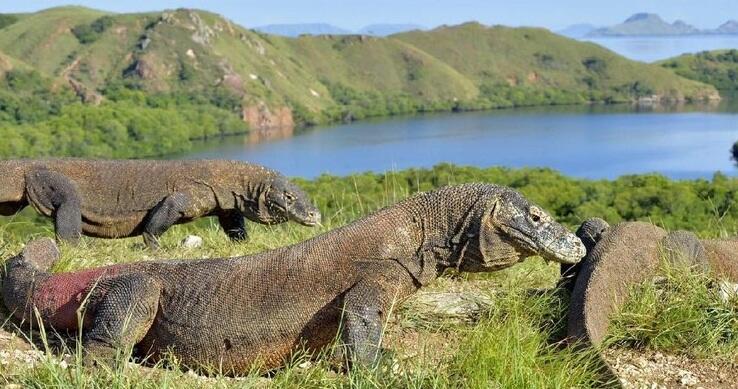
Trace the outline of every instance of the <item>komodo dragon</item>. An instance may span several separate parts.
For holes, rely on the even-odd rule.
[[[610,227],[608,223],[602,219],[598,218],[591,218],[582,223],[575,233],[583,243],[586,249],[587,255],[585,259],[591,254],[595,246]],[[566,289],[569,293],[573,292],[577,275],[578,275],[585,260],[575,264],[560,264],[560,280],[557,286]]]
[[[57,160],[16,160],[0,161],[0,215],[13,215],[30,204],[40,213],[54,219],[57,238],[75,242],[81,234],[104,238],[118,238],[142,235],[149,247],[158,248],[158,237],[174,224],[185,223],[204,216],[217,216],[220,224],[232,240],[245,240],[247,236],[244,218],[263,224],[281,223],[292,220],[304,225],[312,226],[320,223],[320,214],[304,192],[277,172],[258,165],[231,161],[154,161],[150,160],[118,161],[61,159]]]
[[[664,259],[673,264],[691,267],[694,271],[705,272],[711,271],[716,277],[734,281],[738,280],[738,240],[699,240],[695,234],[685,231],[676,231],[668,233],[660,228],[644,222],[626,222],[606,230],[598,239],[593,249],[589,249],[576,275],[568,317],[568,338],[572,341],[595,345],[600,345],[607,332],[610,317],[625,301],[629,291],[636,285],[656,276],[660,261]]]
[[[49,274],[47,269],[54,260],[56,249],[52,240],[32,242],[23,253],[9,260],[3,284],[4,302],[19,320],[32,321],[32,307],[36,307],[44,324],[59,330],[77,329],[76,311],[86,296],[90,295],[83,323],[83,344],[92,357],[104,359],[117,346],[136,345],[135,355],[149,356],[151,361],[160,360],[168,350],[186,367],[214,368],[231,375],[247,372],[255,365],[268,370],[282,365],[296,349],[320,350],[339,336],[346,346],[345,360],[370,364],[376,360],[384,323],[393,306],[436,278],[446,267],[468,272],[487,272],[506,268],[536,254],[561,263],[576,263],[586,252],[579,239],[513,189],[487,184],[466,184],[418,194],[352,223],[299,244],[249,256],[226,259],[154,261],[115,265],[71,273]]]

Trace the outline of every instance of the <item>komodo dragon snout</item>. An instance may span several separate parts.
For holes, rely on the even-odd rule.
[[[585,248],[580,239],[557,222],[540,207],[531,203],[516,191],[506,191],[489,202],[482,218],[479,237],[479,249],[484,263],[478,264],[483,268],[477,271],[487,271],[500,269],[514,264],[534,255],[539,255],[548,260],[560,263],[571,264],[579,262],[586,253]]]
[[[260,200],[259,209],[257,216],[259,222],[266,224],[275,224],[293,221],[306,226],[315,226],[320,224],[321,220],[321,214],[317,207],[311,203],[310,198],[303,190],[296,185],[285,178],[280,176],[275,178],[271,183]]]

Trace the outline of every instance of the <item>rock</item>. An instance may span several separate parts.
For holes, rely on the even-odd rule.
[[[434,316],[456,319],[467,320],[472,320],[479,316],[486,309],[493,304],[489,296],[466,292],[421,292],[416,294],[412,302],[413,309],[420,312],[428,313]]]
[[[181,244],[184,247],[190,249],[198,248],[202,246],[203,244],[203,240],[201,237],[194,235],[187,235],[189,236],[185,237]]]
[[[145,36],[138,42],[138,46],[140,50],[145,50],[151,42],[151,38],[149,36]]]
[[[738,297],[738,284],[726,281],[719,281],[718,285],[719,291],[718,290],[719,297],[722,301],[726,303],[735,298]]]
[[[679,377],[679,381],[682,385],[687,386],[693,386],[700,382],[699,381],[695,375],[691,372],[684,370],[680,370],[678,373]]]
[[[272,112],[264,102],[259,102],[258,104],[245,106],[243,107],[241,116],[246,123],[248,123],[251,129],[264,130],[278,128],[290,128],[294,127],[294,120],[291,109],[285,106],[274,108]]]

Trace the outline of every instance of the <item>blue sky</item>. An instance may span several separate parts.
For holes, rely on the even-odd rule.
[[[586,22],[598,25],[610,25],[620,22],[635,12],[654,12],[669,20],[682,19],[701,28],[714,27],[729,19],[738,19],[738,0],[517,0],[318,0],[308,1],[286,0],[252,0],[178,1],[166,0],[124,1],[102,0],[97,1],[77,0],[0,0],[0,12],[27,12],[60,5],[75,4],[106,10],[120,12],[148,11],[182,7],[206,9],[221,14],[238,23],[248,27],[274,23],[324,22],[351,29],[374,23],[413,23],[430,27],[442,24],[455,24],[471,20],[476,20],[486,24],[492,24],[540,26],[556,29],[572,24]]]

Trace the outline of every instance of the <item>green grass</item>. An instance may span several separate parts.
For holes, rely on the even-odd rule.
[[[725,302],[718,296],[719,288],[713,278],[706,274],[697,274],[687,268],[665,264],[661,266],[660,274],[665,278],[656,282],[648,282],[636,287],[610,330],[610,338],[606,341],[614,346],[642,348],[686,354],[696,358],[719,360],[735,362],[738,349],[738,299],[732,298]]]

